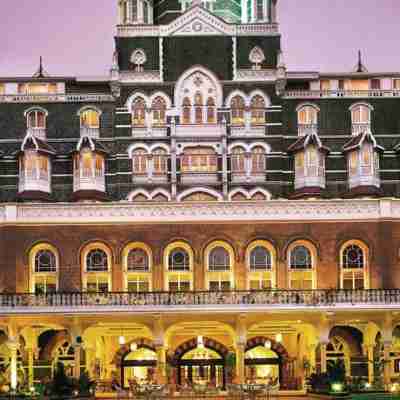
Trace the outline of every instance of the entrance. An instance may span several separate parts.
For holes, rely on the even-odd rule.
[[[157,359],[155,351],[146,347],[141,347],[134,351],[131,351],[124,356],[121,365],[121,379],[122,387],[126,389],[134,385],[140,385],[152,383],[154,382]]]
[[[258,345],[246,351],[245,356],[246,377],[247,383],[263,384],[267,384],[275,386],[281,382],[282,372],[282,366],[280,357],[275,351],[262,345]]]
[[[219,353],[212,349],[205,347],[197,347],[184,353],[178,362],[178,384],[183,385],[194,385],[221,388],[225,388],[225,367],[224,358]]]

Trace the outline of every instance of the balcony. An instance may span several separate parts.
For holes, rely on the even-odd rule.
[[[371,124],[369,123],[353,123],[352,126],[352,135],[355,136],[365,133],[371,133]]]
[[[39,170],[40,169],[36,168],[31,170],[25,170],[21,171],[19,179],[19,185],[18,189],[20,193],[25,192],[38,192],[51,193],[51,180],[48,172]]]
[[[44,127],[29,127],[27,130],[27,135],[31,135],[37,138],[42,140],[46,140],[46,128]]]
[[[74,184],[73,186],[74,192],[83,191],[92,191],[105,192],[105,178],[103,174],[97,172],[95,176],[91,173],[80,173],[80,171],[76,171],[74,175]]]
[[[80,136],[83,137],[87,137],[95,139],[100,137],[100,128],[98,127],[81,126],[80,131]]]
[[[0,310],[3,315],[10,314],[70,313],[103,312],[163,312],[184,311],[197,312],[212,311],[224,311],[228,312],[247,311],[282,310],[286,311],[325,310],[353,310],[356,305],[358,310],[395,309],[400,309],[400,289],[348,290],[310,290],[306,291],[286,290],[244,291],[237,291],[171,292],[125,293],[86,293],[82,292],[70,293],[24,294],[0,294]]]
[[[400,89],[384,90],[374,89],[372,90],[291,90],[284,93],[285,98],[309,99],[326,98],[361,98],[400,97]]]
[[[300,124],[299,122],[298,127],[298,136],[306,136],[312,134],[318,134],[318,125],[316,124]]]

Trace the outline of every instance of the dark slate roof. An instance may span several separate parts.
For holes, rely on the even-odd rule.
[[[92,138],[85,136],[83,136],[79,141],[74,152],[78,152],[84,147],[89,147],[92,151],[101,153],[105,154],[109,153],[107,149],[98,141]]]
[[[322,145],[322,143],[320,139],[316,133],[310,133],[306,135],[299,138],[292,144],[288,147],[288,152],[291,153],[295,153],[303,150],[309,145],[314,144],[321,151],[328,153],[331,151],[328,147]]]
[[[372,134],[373,133],[367,132],[363,132],[365,133],[361,133],[356,136],[352,137],[343,147],[343,151],[346,152],[351,151],[358,148],[362,148],[361,147],[365,140],[366,141],[372,144],[375,149],[379,151],[384,151],[383,147],[377,144],[376,140]]]

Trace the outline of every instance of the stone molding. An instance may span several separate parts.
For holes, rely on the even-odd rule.
[[[196,223],[265,223],[314,221],[319,222],[346,221],[372,221],[400,219],[400,200],[394,199],[351,199],[347,200],[285,200],[230,202],[204,202],[148,203],[129,203],[125,202],[81,204],[68,203],[46,204],[17,204],[11,203],[0,206],[0,225],[37,224],[80,224],[78,225],[105,223],[146,223],[150,224],[191,222]]]
[[[52,103],[56,102],[60,103],[64,103],[95,102],[110,102],[114,101],[114,97],[112,95],[104,94],[73,94],[69,95],[61,94],[33,94],[29,95],[20,94],[16,95],[0,95],[0,103]]]

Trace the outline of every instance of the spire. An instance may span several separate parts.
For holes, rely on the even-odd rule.
[[[35,78],[44,78],[49,76],[49,75],[44,69],[43,64],[43,60],[41,55],[40,57],[40,61],[38,70],[37,70],[33,76]]]
[[[358,60],[357,64],[354,69],[354,72],[359,73],[363,73],[368,72],[367,68],[365,66],[362,61],[362,57],[361,50],[359,50],[358,53]]]

